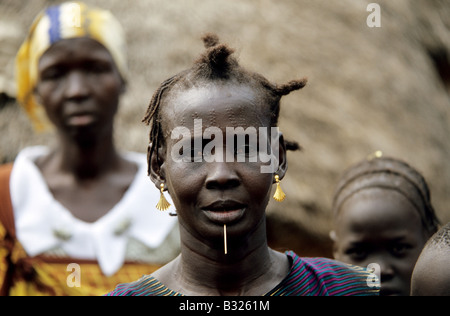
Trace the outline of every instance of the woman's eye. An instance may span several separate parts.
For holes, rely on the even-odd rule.
[[[247,144],[236,148],[235,151],[235,155],[248,158],[253,157],[257,154],[257,147],[252,145]]]
[[[346,251],[346,254],[354,260],[357,261],[361,261],[365,259],[368,255],[368,251],[366,249],[358,247],[359,248],[352,248]]]
[[[40,78],[42,81],[51,80],[55,80],[60,78],[64,76],[64,71],[59,67],[53,67],[42,72]]]
[[[391,253],[396,256],[398,257],[402,257],[406,255],[408,250],[410,249],[410,246],[406,244],[400,243],[399,244],[395,244],[390,247]]]
[[[197,162],[202,160],[203,156],[203,154],[202,149],[194,147],[191,147],[190,150],[183,147],[182,146],[179,153],[182,158],[183,163],[184,162]]]
[[[109,72],[110,68],[109,68],[101,65],[97,65],[89,69],[89,70],[93,73],[99,74]]]
[[[202,158],[203,156],[203,152],[202,148],[198,148],[194,147],[195,148],[192,148],[191,152],[191,156],[193,159],[193,161],[195,161]]]
[[[85,69],[86,71],[94,74],[98,74],[110,72],[112,68],[111,67],[109,64],[101,62],[90,62],[85,65]]]

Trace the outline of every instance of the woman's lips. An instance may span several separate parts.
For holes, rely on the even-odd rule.
[[[68,118],[67,123],[68,125],[73,126],[85,126],[94,123],[96,119],[94,115],[90,114],[79,114],[77,115],[73,115]]]
[[[228,224],[234,222],[238,220],[243,216],[245,212],[245,208],[240,208],[242,209],[228,210],[203,210],[208,219],[212,221],[213,222],[220,224]]]
[[[240,219],[244,214],[247,206],[241,203],[229,200],[224,201],[217,201],[206,206],[201,208],[208,219],[215,223],[222,224],[226,224],[234,222]]]

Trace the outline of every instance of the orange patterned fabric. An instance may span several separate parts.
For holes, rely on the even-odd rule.
[[[122,283],[130,282],[140,278],[145,274],[151,273],[160,267],[159,265],[153,265],[137,263],[125,263],[119,271],[110,277],[104,276],[96,262],[92,261],[63,258],[65,259],[39,256],[32,258],[28,257],[20,244],[16,241],[11,253],[3,244],[0,248],[0,288],[3,287],[3,291],[2,295],[19,296],[38,296],[42,295],[51,296],[97,296],[105,294],[113,289],[117,284]],[[0,224],[0,233],[5,232],[4,228]],[[4,235],[0,235],[2,241]],[[11,260],[8,259],[9,253]],[[5,285],[5,281],[9,283]]]

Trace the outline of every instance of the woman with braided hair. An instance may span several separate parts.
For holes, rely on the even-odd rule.
[[[133,283],[121,284],[106,295],[182,295],[203,296],[234,295],[376,295],[378,290],[367,285],[366,281],[369,275],[362,269],[324,258],[302,258],[290,251],[283,254],[269,248],[267,244],[265,211],[271,196],[272,185],[276,183],[275,200],[282,201],[285,196],[279,185],[287,170],[286,150],[300,148],[296,143],[286,142],[277,127],[281,97],[306,86],[306,79],[294,80],[284,85],[273,84],[260,75],[243,69],[232,55],[233,50],[221,43],[215,35],[209,34],[204,37],[206,50],[190,69],[184,71],[163,82],[154,94],[144,120],[151,125],[148,158],[149,173],[153,182],[161,191],[161,200],[157,207],[164,210],[164,190],[169,192],[177,211],[180,231],[181,253],[178,257],[152,274],[145,276]],[[268,153],[269,159],[261,153]]]
[[[432,205],[429,188],[423,176],[406,162],[378,154],[351,167],[343,174],[337,186],[333,202],[334,230],[330,234],[334,242],[334,258],[340,261],[365,267],[374,264],[378,264],[381,284],[380,295],[410,295],[410,278],[416,261],[424,245],[430,236],[437,231],[438,221]]]

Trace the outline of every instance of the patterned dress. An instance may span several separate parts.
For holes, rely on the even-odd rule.
[[[273,289],[263,296],[374,296],[379,295],[379,283],[375,276],[364,269],[360,267],[346,264],[333,260],[325,258],[304,258],[300,257],[290,250],[286,254],[291,264],[291,268],[289,274]],[[174,291],[168,288],[150,275],[146,275],[135,282],[117,285],[114,290],[106,294],[106,296],[182,296],[183,294]]]

